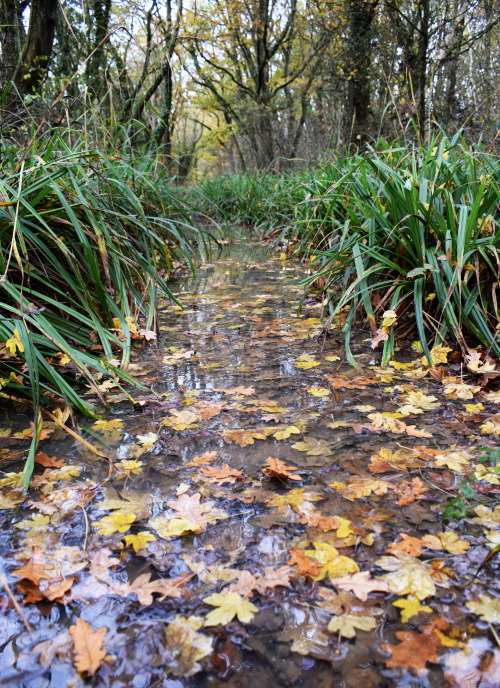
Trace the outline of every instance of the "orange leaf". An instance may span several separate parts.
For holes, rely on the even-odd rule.
[[[85,621],[78,617],[75,625],[70,626],[69,630],[74,642],[74,663],[75,667],[79,673],[86,673],[90,676],[94,675],[98,669],[106,655],[106,651],[102,649],[103,641],[106,630],[103,626],[97,631],[93,631],[90,625]]]
[[[411,482],[407,481],[402,481],[399,486],[395,487],[394,491],[401,496],[397,501],[397,504],[403,506],[408,505],[421,498],[424,493],[428,491],[428,489],[420,478],[416,477]]]
[[[315,562],[304,553],[304,551],[297,548],[292,548],[290,551],[291,557],[287,564],[290,565],[297,564],[299,573],[303,575],[309,575],[313,577],[318,576],[320,571],[321,567],[317,562]]]
[[[266,477],[273,478],[297,480],[299,481],[303,478],[297,473],[293,473],[293,471],[298,470],[293,466],[287,465],[279,459],[271,457],[269,457],[266,462],[266,467],[260,470]]]
[[[237,480],[243,478],[243,472],[235,469],[230,469],[229,464],[225,464],[220,468],[213,467],[201,468],[199,473],[208,478],[210,483],[218,484],[221,485],[225,483],[230,483],[234,484]]]
[[[191,467],[195,467],[209,463],[217,458],[217,452],[214,451],[210,452],[206,452],[202,455],[193,457],[194,458],[185,465]]]
[[[47,571],[53,570],[54,566],[47,563],[39,547],[34,547],[32,556],[24,566],[14,570],[12,574],[20,578],[29,580],[38,586],[41,579],[49,579],[55,576],[52,574],[47,574]]]
[[[50,457],[46,454],[42,452],[38,452],[35,456],[35,463],[39,464],[45,467],[51,467],[60,468],[66,465],[64,459],[57,459],[57,456]]]
[[[391,653],[391,658],[384,661],[387,667],[392,668],[404,668],[421,677],[427,675],[426,662],[434,663],[438,662],[437,648],[441,646],[441,641],[437,634],[433,625],[429,625],[422,627],[422,633],[416,633],[409,631],[399,631],[395,633],[397,639],[401,641],[398,645],[394,646],[387,644],[382,644],[381,647],[386,651]]]
[[[221,388],[213,388],[213,391],[217,392],[221,392],[227,395],[237,395],[250,396],[255,394],[255,389],[252,387],[246,387],[241,386],[229,389]]]

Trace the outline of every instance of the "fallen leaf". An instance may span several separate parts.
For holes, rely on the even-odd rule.
[[[376,564],[385,570],[390,572],[378,578],[386,582],[391,592],[397,595],[413,595],[419,600],[423,600],[434,595],[436,591],[434,580],[431,576],[431,570],[426,564],[418,559],[409,556],[403,553],[397,553],[396,556],[385,556],[377,560]]]
[[[421,605],[418,599],[403,598],[391,603],[397,608],[401,609],[401,621],[406,624],[413,617],[417,615],[421,612],[431,613],[433,612],[432,608],[426,605]]]
[[[85,621],[78,617],[75,625],[70,626],[69,630],[74,642],[74,650],[75,656],[74,661],[75,667],[79,673],[86,673],[90,676],[93,676],[100,666],[103,660],[106,655],[106,651],[102,649],[104,637],[106,633],[106,628],[102,627],[97,631],[93,631],[90,625]]]
[[[418,676],[423,677],[428,673],[426,666],[427,662],[436,663],[438,662],[437,648],[441,646],[441,642],[435,631],[433,625],[422,627],[422,633],[416,633],[409,631],[397,631],[395,634],[397,639],[401,641],[398,645],[394,646],[385,643],[381,644],[382,649],[391,654],[391,658],[384,660],[387,667],[392,668],[402,668],[408,670]]]
[[[226,625],[236,617],[243,623],[247,623],[251,621],[254,616],[258,611],[257,607],[237,593],[229,592],[225,594],[219,593],[213,594],[203,599],[203,602],[217,608],[209,613],[205,620],[204,626]]]
[[[314,456],[328,456],[332,455],[332,452],[330,444],[324,440],[305,436],[303,440],[292,445],[292,447],[298,451],[305,452],[309,455]]]
[[[271,457],[269,457],[266,462],[265,468],[261,468],[261,473],[265,476],[271,478],[298,480],[299,481],[302,479],[299,473],[294,473],[297,469],[293,466],[287,465],[279,459]]]
[[[123,585],[123,594],[135,594],[142,605],[148,606],[152,604],[153,600],[153,594],[158,594],[163,597],[176,598],[180,598],[182,594],[181,588],[185,586],[190,577],[184,577],[176,579],[159,579],[151,581],[151,573],[145,573],[140,575],[130,584]]]
[[[139,533],[126,535],[124,539],[126,546],[132,546],[136,553],[147,546],[148,542],[156,541],[155,536],[151,532],[147,531],[140,531]]]
[[[369,571],[359,571],[351,575],[330,579],[332,585],[339,589],[353,592],[356,597],[362,601],[367,601],[369,592],[389,592],[388,584],[384,580],[371,579]]]
[[[352,614],[344,614],[341,616],[334,616],[330,621],[327,628],[329,632],[337,632],[342,636],[348,638],[353,638],[356,634],[356,630],[362,630],[368,632],[374,630],[377,626],[376,620],[370,616],[364,616]]]
[[[209,655],[212,651],[212,639],[202,634],[197,632],[203,625],[203,618],[192,616],[188,618],[178,615],[166,627],[165,634],[168,672],[176,676],[186,678],[202,670],[199,660]]]
[[[288,562],[288,565],[297,565],[299,573],[303,575],[309,575],[314,578],[318,576],[321,569],[320,565],[307,555],[304,550],[301,550],[294,547],[290,551],[291,557]]]
[[[153,528],[161,538],[167,540],[187,534],[198,533],[204,529],[198,522],[190,520],[184,517],[176,518],[169,518],[165,515],[161,515],[148,521],[149,525]]]
[[[221,392],[227,395],[237,395],[250,396],[256,394],[254,387],[246,387],[240,386],[233,388],[229,389],[219,388],[214,388],[213,391],[217,392]]]
[[[136,516],[134,513],[128,514],[117,512],[103,517],[100,521],[94,522],[91,524],[99,530],[101,535],[110,535],[116,532],[123,533],[127,532],[130,528],[131,524],[135,522]]]
[[[40,548],[35,546],[31,557],[25,565],[12,571],[12,574],[22,579],[29,580],[38,586],[41,579],[49,579],[55,576],[46,572],[54,570],[54,566],[47,563]]]
[[[496,597],[489,597],[486,595],[479,595],[479,601],[471,601],[466,603],[467,608],[471,610],[475,614],[479,615],[481,620],[491,623],[500,624],[500,598]]]
[[[400,496],[396,503],[401,506],[405,506],[410,504],[421,498],[429,490],[420,478],[416,477],[410,482],[405,480],[400,482],[399,484],[393,488],[394,492]]]
[[[178,512],[179,516],[193,522],[198,524],[203,531],[207,527],[208,523],[213,522],[225,516],[222,512],[215,512],[211,515],[214,505],[214,501],[208,501],[201,503],[201,493],[195,493],[192,495],[183,494],[175,501],[171,501],[167,502],[167,506]]]
[[[332,546],[326,543],[317,542],[313,542],[314,550],[305,550],[305,554],[320,564],[320,570],[317,576],[313,576],[314,580],[321,580],[328,575],[331,580],[335,578],[341,577],[346,574],[359,571],[359,566],[353,559],[339,554],[337,550]]]
[[[217,459],[217,452],[213,451],[211,452],[206,452],[202,455],[193,457],[185,466],[191,467],[195,467],[209,463]]]
[[[272,435],[276,440],[280,441],[284,439],[288,439],[292,434],[300,434],[301,430],[295,426],[286,426],[283,430],[278,430]]]
[[[228,483],[233,484],[238,480],[242,479],[244,476],[243,472],[235,469],[230,469],[229,464],[224,464],[221,468],[211,467],[200,469],[200,473],[207,478],[210,483],[221,485]]]

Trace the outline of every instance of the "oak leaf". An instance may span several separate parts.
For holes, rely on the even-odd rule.
[[[240,595],[233,592],[229,592],[225,594],[219,593],[212,594],[202,600],[207,604],[217,607],[207,615],[204,625],[207,626],[224,625],[230,622],[236,616],[241,622],[246,623],[250,622],[255,614],[258,610],[258,608]]]
[[[213,467],[201,468],[200,473],[207,478],[210,483],[221,485],[228,483],[233,484],[238,480],[242,479],[244,476],[243,472],[235,469],[230,469],[229,464],[225,464],[219,468]]]
[[[294,473],[298,468],[286,464],[278,458],[269,457],[266,462],[265,468],[261,468],[261,473],[265,476],[270,478],[287,479],[299,481],[302,479],[299,473]]]
[[[106,632],[106,628],[102,627],[97,631],[93,631],[90,625],[85,621],[78,617],[75,625],[70,626],[69,630],[74,642],[74,651],[75,655],[74,660],[75,667],[79,673],[86,673],[90,676],[93,676],[100,666],[103,660],[106,655],[106,651],[102,649],[103,642]]]

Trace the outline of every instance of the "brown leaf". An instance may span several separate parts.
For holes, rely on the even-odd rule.
[[[214,451],[210,452],[206,452],[202,455],[193,457],[194,458],[185,465],[191,467],[195,467],[209,463],[217,458],[217,452]]]
[[[74,625],[70,626],[69,632],[73,638],[74,644],[74,663],[75,667],[79,673],[86,673],[90,676],[93,676],[100,666],[103,660],[106,655],[106,651],[102,649],[104,636],[106,633],[106,628],[102,627],[97,631],[93,631],[90,625],[79,617]]]
[[[339,376],[333,376],[329,374],[326,374],[322,376],[336,389],[365,389],[367,385],[375,384],[379,381],[363,377],[358,377],[350,379]]]
[[[255,589],[261,594],[270,589],[277,587],[277,586],[290,587],[290,579],[293,574],[293,570],[288,565],[284,565],[277,568],[271,567],[263,567],[264,575],[257,578]]]
[[[200,502],[201,498],[201,493],[196,493],[193,495],[182,494],[177,501],[171,501],[167,502],[168,506],[179,513],[179,516],[198,524],[204,529],[208,526],[209,520],[206,515],[211,511],[214,505],[213,501]]]
[[[162,595],[163,597],[176,598],[180,598],[182,594],[180,588],[186,585],[191,576],[186,576],[172,580],[166,579],[150,580],[152,574],[148,573],[140,574],[131,584],[127,585],[124,591],[127,594],[135,594],[141,604],[148,606],[153,603],[153,593]]]
[[[229,389],[221,388],[213,388],[213,391],[217,392],[221,392],[227,395],[237,395],[250,396],[256,394],[254,387],[246,387],[240,386],[233,388]]]
[[[71,588],[75,580],[74,576],[69,578],[61,578],[50,580],[50,583],[41,583],[39,588],[42,595],[50,601],[56,601],[62,603],[69,600],[71,598],[64,599],[67,593]]]
[[[235,469],[230,469],[229,464],[224,464],[221,468],[211,467],[200,469],[200,473],[208,479],[210,483],[221,485],[227,483],[234,484],[238,480],[243,478],[244,476],[243,472]]]
[[[198,401],[194,406],[200,415],[204,420],[208,420],[217,415],[221,413],[228,406],[223,402],[218,403],[214,403],[207,401]]]
[[[269,478],[288,479],[301,481],[302,479],[299,473],[294,473],[297,469],[296,467],[287,465],[279,459],[271,457],[269,457],[266,462],[266,467],[261,470],[262,474]]]
[[[428,491],[428,489],[423,481],[419,477],[414,477],[411,482],[407,481],[402,481],[399,486],[394,487],[394,491],[401,497],[397,501],[397,505],[405,506],[410,504],[422,497],[424,493]]]
[[[395,633],[397,639],[401,641],[398,645],[394,646],[384,643],[381,646],[385,651],[391,653],[391,658],[384,661],[387,667],[392,668],[404,668],[421,677],[425,676],[429,672],[426,668],[426,662],[434,663],[438,662],[437,648],[441,646],[441,641],[435,630],[434,625],[422,626],[422,633],[415,633],[411,631],[399,631]]]
[[[49,579],[54,577],[54,574],[48,574],[47,571],[53,570],[54,566],[47,563],[39,547],[34,547],[32,556],[25,565],[12,571],[12,574],[22,579],[26,579],[38,586],[41,579]]]

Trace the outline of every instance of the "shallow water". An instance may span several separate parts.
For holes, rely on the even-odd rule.
[[[415,378],[409,369],[382,372],[363,332],[353,349],[361,368],[354,370],[345,363],[339,329],[325,339],[321,336],[320,305],[311,300],[300,307],[304,268],[275,258],[267,246],[228,246],[222,258],[173,283],[173,290],[185,310],[166,304],[159,321],[160,342],[134,351],[134,369],[145,389],[128,390],[135,404],[116,388],[108,391],[109,411],[103,418],[122,421],[124,427],[103,432],[82,419],[87,438],[116,463],[112,480],[104,483],[109,467],[56,431],[40,450],[82,470],[63,482],[55,469],[38,467],[28,503],[3,510],[0,543],[10,586],[20,601],[28,596],[23,612],[32,632],[4,595],[0,651],[0,685],[52,688],[61,686],[206,687],[254,688],[259,685],[352,688],[461,685],[480,686],[500,685],[493,676],[500,661],[491,629],[464,605],[482,594],[498,598],[497,563],[493,558],[471,585],[470,578],[488,552],[484,529],[469,518],[444,527],[439,515],[464,475],[434,462],[437,454],[466,450],[471,461],[481,453],[476,447],[495,443],[478,433],[478,421],[498,409],[485,402],[485,415],[464,412],[464,400],[444,397],[441,383],[431,377]],[[412,590],[371,592],[364,601],[331,582],[349,570],[315,579],[289,564],[291,549],[306,550],[311,558],[323,542],[373,577],[388,574],[377,562],[402,535],[420,538],[453,530],[464,551],[426,548],[413,558],[436,587],[431,595],[420,594],[418,580]],[[201,600],[243,581],[237,574],[248,571],[262,583],[242,596],[257,607],[250,620],[202,626],[213,606]],[[29,601],[33,592],[14,572],[37,546],[51,569],[73,584],[60,598]],[[79,617],[105,633],[104,647],[108,654],[93,676],[75,672],[69,628]],[[395,411],[413,391],[436,396],[431,408],[402,419],[418,434],[378,429],[368,414]],[[201,504],[213,502],[208,524],[199,513],[181,536],[167,535],[161,527],[179,515],[169,504],[184,495],[200,495]],[[94,524],[115,511],[109,500],[132,500],[136,519],[124,533],[101,534]],[[180,596],[152,592],[149,605],[125,587],[147,572],[156,580],[179,580]],[[200,618],[195,637],[177,646],[165,632],[180,616]],[[355,621],[368,618],[372,628],[350,635],[327,629],[330,621],[351,614]],[[267,477],[262,471],[271,456],[297,468],[300,480]],[[427,608],[403,623],[393,602],[416,594]],[[449,660],[466,649],[470,638],[479,643],[464,675]],[[403,452],[385,471],[374,472],[372,457],[385,450]],[[242,475],[218,485],[206,470],[225,465]],[[141,532],[155,537],[136,553],[122,538]],[[407,642],[409,658],[392,667],[390,648]],[[422,490],[408,497],[392,489],[418,477]],[[314,515],[347,519],[347,534],[337,527],[314,520]],[[411,655],[421,653],[422,638],[429,638],[428,665],[421,656],[419,669],[411,665]],[[192,648],[205,637],[212,647],[197,659]],[[140,461],[137,472],[124,475],[123,461]],[[217,456],[194,467],[187,464],[210,451]],[[98,555],[107,549],[114,562],[99,566]],[[280,568],[286,584],[272,583],[272,572]],[[361,481],[380,480],[353,495]],[[487,486],[493,499],[499,491],[494,483]],[[16,427],[28,423],[17,415]]]

